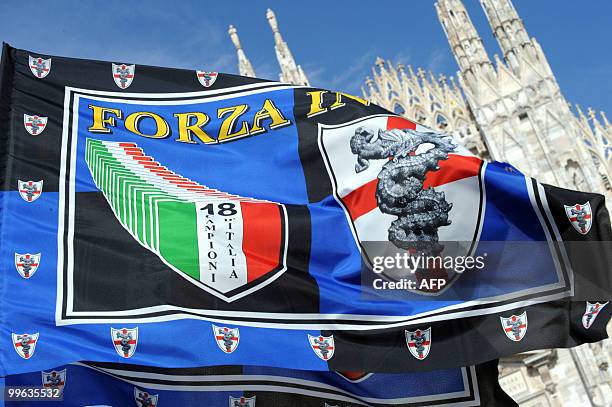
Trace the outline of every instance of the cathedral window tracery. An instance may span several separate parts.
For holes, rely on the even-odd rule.
[[[424,110],[420,107],[416,107],[415,110],[415,120],[419,123],[426,124],[427,120],[427,115]]]
[[[397,101],[394,105],[393,112],[396,114],[401,115],[403,115],[407,112],[406,111],[402,105],[398,102]]]
[[[440,113],[438,113],[437,115],[436,113],[435,119],[436,125],[439,129],[444,130],[449,126],[449,123],[445,116]]]

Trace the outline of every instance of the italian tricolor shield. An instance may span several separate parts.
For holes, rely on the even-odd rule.
[[[86,139],[86,161],[97,187],[102,191],[118,221],[139,243],[159,256],[161,260],[177,273],[199,287],[228,302],[235,300],[257,290],[278,278],[286,269],[285,264],[287,241],[287,217],[285,207],[279,203],[229,194],[206,186],[180,176],[157,162],[134,143],[111,142],[92,139]]]

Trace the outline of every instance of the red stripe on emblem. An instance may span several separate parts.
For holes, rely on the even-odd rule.
[[[147,156],[132,156],[133,159],[139,162],[146,161],[150,162],[153,161],[151,157]]]
[[[508,332],[512,332],[512,328],[505,328],[505,331]],[[526,326],[525,324],[521,324],[519,327],[520,328],[522,329],[527,327]]]
[[[278,267],[282,242],[282,230],[281,213],[278,205],[269,203],[240,202],[243,220],[243,239],[242,248],[246,258],[248,276],[247,277],[249,283],[273,270]]]
[[[591,217],[591,215],[587,215],[589,214],[585,215],[584,214],[584,219],[590,219]],[[577,221],[577,217],[572,217],[571,216],[570,221]]]
[[[375,179],[351,192],[342,199],[348,210],[353,221],[377,207],[377,203],[375,195],[378,182],[379,180]]]
[[[439,162],[440,169],[436,171],[429,171],[426,175],[424,184],[424,188],[440,186],[452,182],[477,175],[482,161],[476,157],[456,155],[449,155],[449,159]],[[351,192],[342,199],[346,206],[353,220],[377,208],[376,191],[378,179],[374,179]]]
[[[436,171],[430,171],[426,174],[426,178],[424,184],[424,188],[434,187],[469,177],[477,175],[482,161],[478,158],[451,154],[448,159],[439,162],[440,169]],[[361,216],[377,208],[376,195],[376,191],[378,180],[374,179],[351,192],[342,199],[346,206],[352,219],[355,220]],[[413,122],[401,117],[392,116],[387,119],[386,130],[397,129],[411,129],[416,130],[417,125]]]
[[[469,177],[478,175],[482,161],[482,160],[477,157],[457,155],[453,155],[451,154],[447,160],[438,162],[440,169],[436,171],[430,171],[426,174],[426,178],[424,184],[424,188],[440,186],[441,185]]]
[[[113,342],[117,345],[121,345],[121,340],[116,340]],[[131,340],[127,342],[129,343],[127,344],[136,344],[136,340]]]
[[[427,346],[428,345],[430,344],[430,341],[423,341],[423,343],[422,344]],[[410,347],[414,347],[416,346],[415,343],[409,343],[408,346]]]
[[[400,117],[389,117],[387,121],[387,126],[386,130],[395,129],[404,129],[408,128],[409,129],[416,130],[416,124],[404,118]]]

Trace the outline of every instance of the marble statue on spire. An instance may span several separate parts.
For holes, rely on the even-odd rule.
[[[230,25],[228,31],[231,39],[236,49],[239,63],[239,71],[240,75],[250,77],[255,77],[256,75],[251,63],[247,57],[244,51],[241,46],[240,40],[238,36],[236,28],[232,25]]]
[[[277,59],[281,70],[280,77],[280,81],[298,85],[310,86],[309,81],[300,65],[297,65],[287,44],[283,39],[278,27],[278,23],[274,12],[268,8],[266,16],[274,34],[275,48]]]

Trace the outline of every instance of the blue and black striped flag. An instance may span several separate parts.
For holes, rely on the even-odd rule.
[[[65,405],[160,405],[262,406],[429,405],[510,404],[497,385],[495,359],[515,353],[553,347],[570,347],[603,339],[610,316],[612,234],[603,196],[541,184],[508,164],[480,160],[450,136],[388,112],[362,98],[338,92],[199,70],[183,70],[50,56],[4,46],[0,71],[0,239],[0,322],[0,370],[7,386],[62,387]]]

